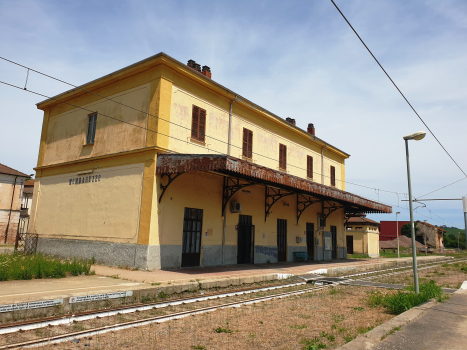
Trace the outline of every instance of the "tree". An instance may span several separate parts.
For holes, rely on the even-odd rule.
[[[406,236],[410,238],[411,238],[411,225],[409,222],[401,227],[401,234]],[[415,235],[417,235],[419,229],[417,223],[414,223],[415,231]]]

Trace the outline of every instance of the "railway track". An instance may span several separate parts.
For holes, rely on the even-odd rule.
[[[260,288],[245,289],[224,293],[216,293],[193,298],[179,299],[163,302],[116,308],[112,310],[85,313],[62,317],[53,317],[40,320],[17,323],[12,325],[5,325],[0,327],[0,334],[5,334],[61,325],[68,325],[79,322],[118,315],[164,308],[180,305],[225,298],[264,292],[269,292],[286,288],[294,288],[305,287],[301,289],[243,300],[190,310],[172,313],[166,315],[150,317],[101,327],[44,338],[0,346],[0,350],[44,345],[68,341],[80,337],[91,336],[108,332],[155,323],[159,323],[194,315],[231,307],[238,307],[270,300],[313,292],[339,284],[339,282],[335,282],[318,286],[307,287],[307,282],[299,282]],[[379,277],[410,272],[412,265],[407,266],[370,271],[362,273],[340,276],[347,279],[364,276],[363,281]],[[418,269],[429,269],[446,263],[450,264],[467,261],[467,259],[446,259],[432,263],[420,264]],[[385,270],[390,273],[384,274]]]

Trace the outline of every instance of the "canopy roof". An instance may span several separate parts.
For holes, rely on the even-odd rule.
[[[168,174],[192,172],[200,171],[221,173],[223,175],[233,176],[266,185],[293,191],[298,194],[302,194],[339,203],[345,206],[347,212],[376,213],[392,213],[392,207],[379,203],[339,189],[321,184],[276,170],[262,166],[237,158],[225,155],[189,154],[158,154],[156,174]]]

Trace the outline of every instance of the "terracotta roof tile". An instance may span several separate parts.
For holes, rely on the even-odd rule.
[[[24,182],[24,186],[27,187],[27,186],[34,187],[35,180],[33,179],[29,180],[28,180]]]
[[[412,239],[404,235],[400,235],[402,236],[399,236],[399,244],[401,248],[411,248],[412,246]],[[396,248],[397,250],[397,239],[393,239],[395,240],[383,241],[379,241],[380,247],[381,248],[387,249]],[[417,241],[415,243],[417,248],[424,248],[424,245]]]
[[[16,170],[5,165],[0,163],[0,173],[5,174],[16,176],[19,176],[29,178],[29,175],[23,173]]]
[[[376,221],[369,219],[365,217],[350,217],[347,223],[359,223],[363,224],[365,223],[367,224],[380,225],[380,223]]]

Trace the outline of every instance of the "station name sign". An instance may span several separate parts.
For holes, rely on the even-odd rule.
[[[101,180],[101,175],[99,174],[100,175],[81,176],[82,177],[70,178],[69,181],[69,185],[75,185],[87,183],[96,182],[100,182]]]

